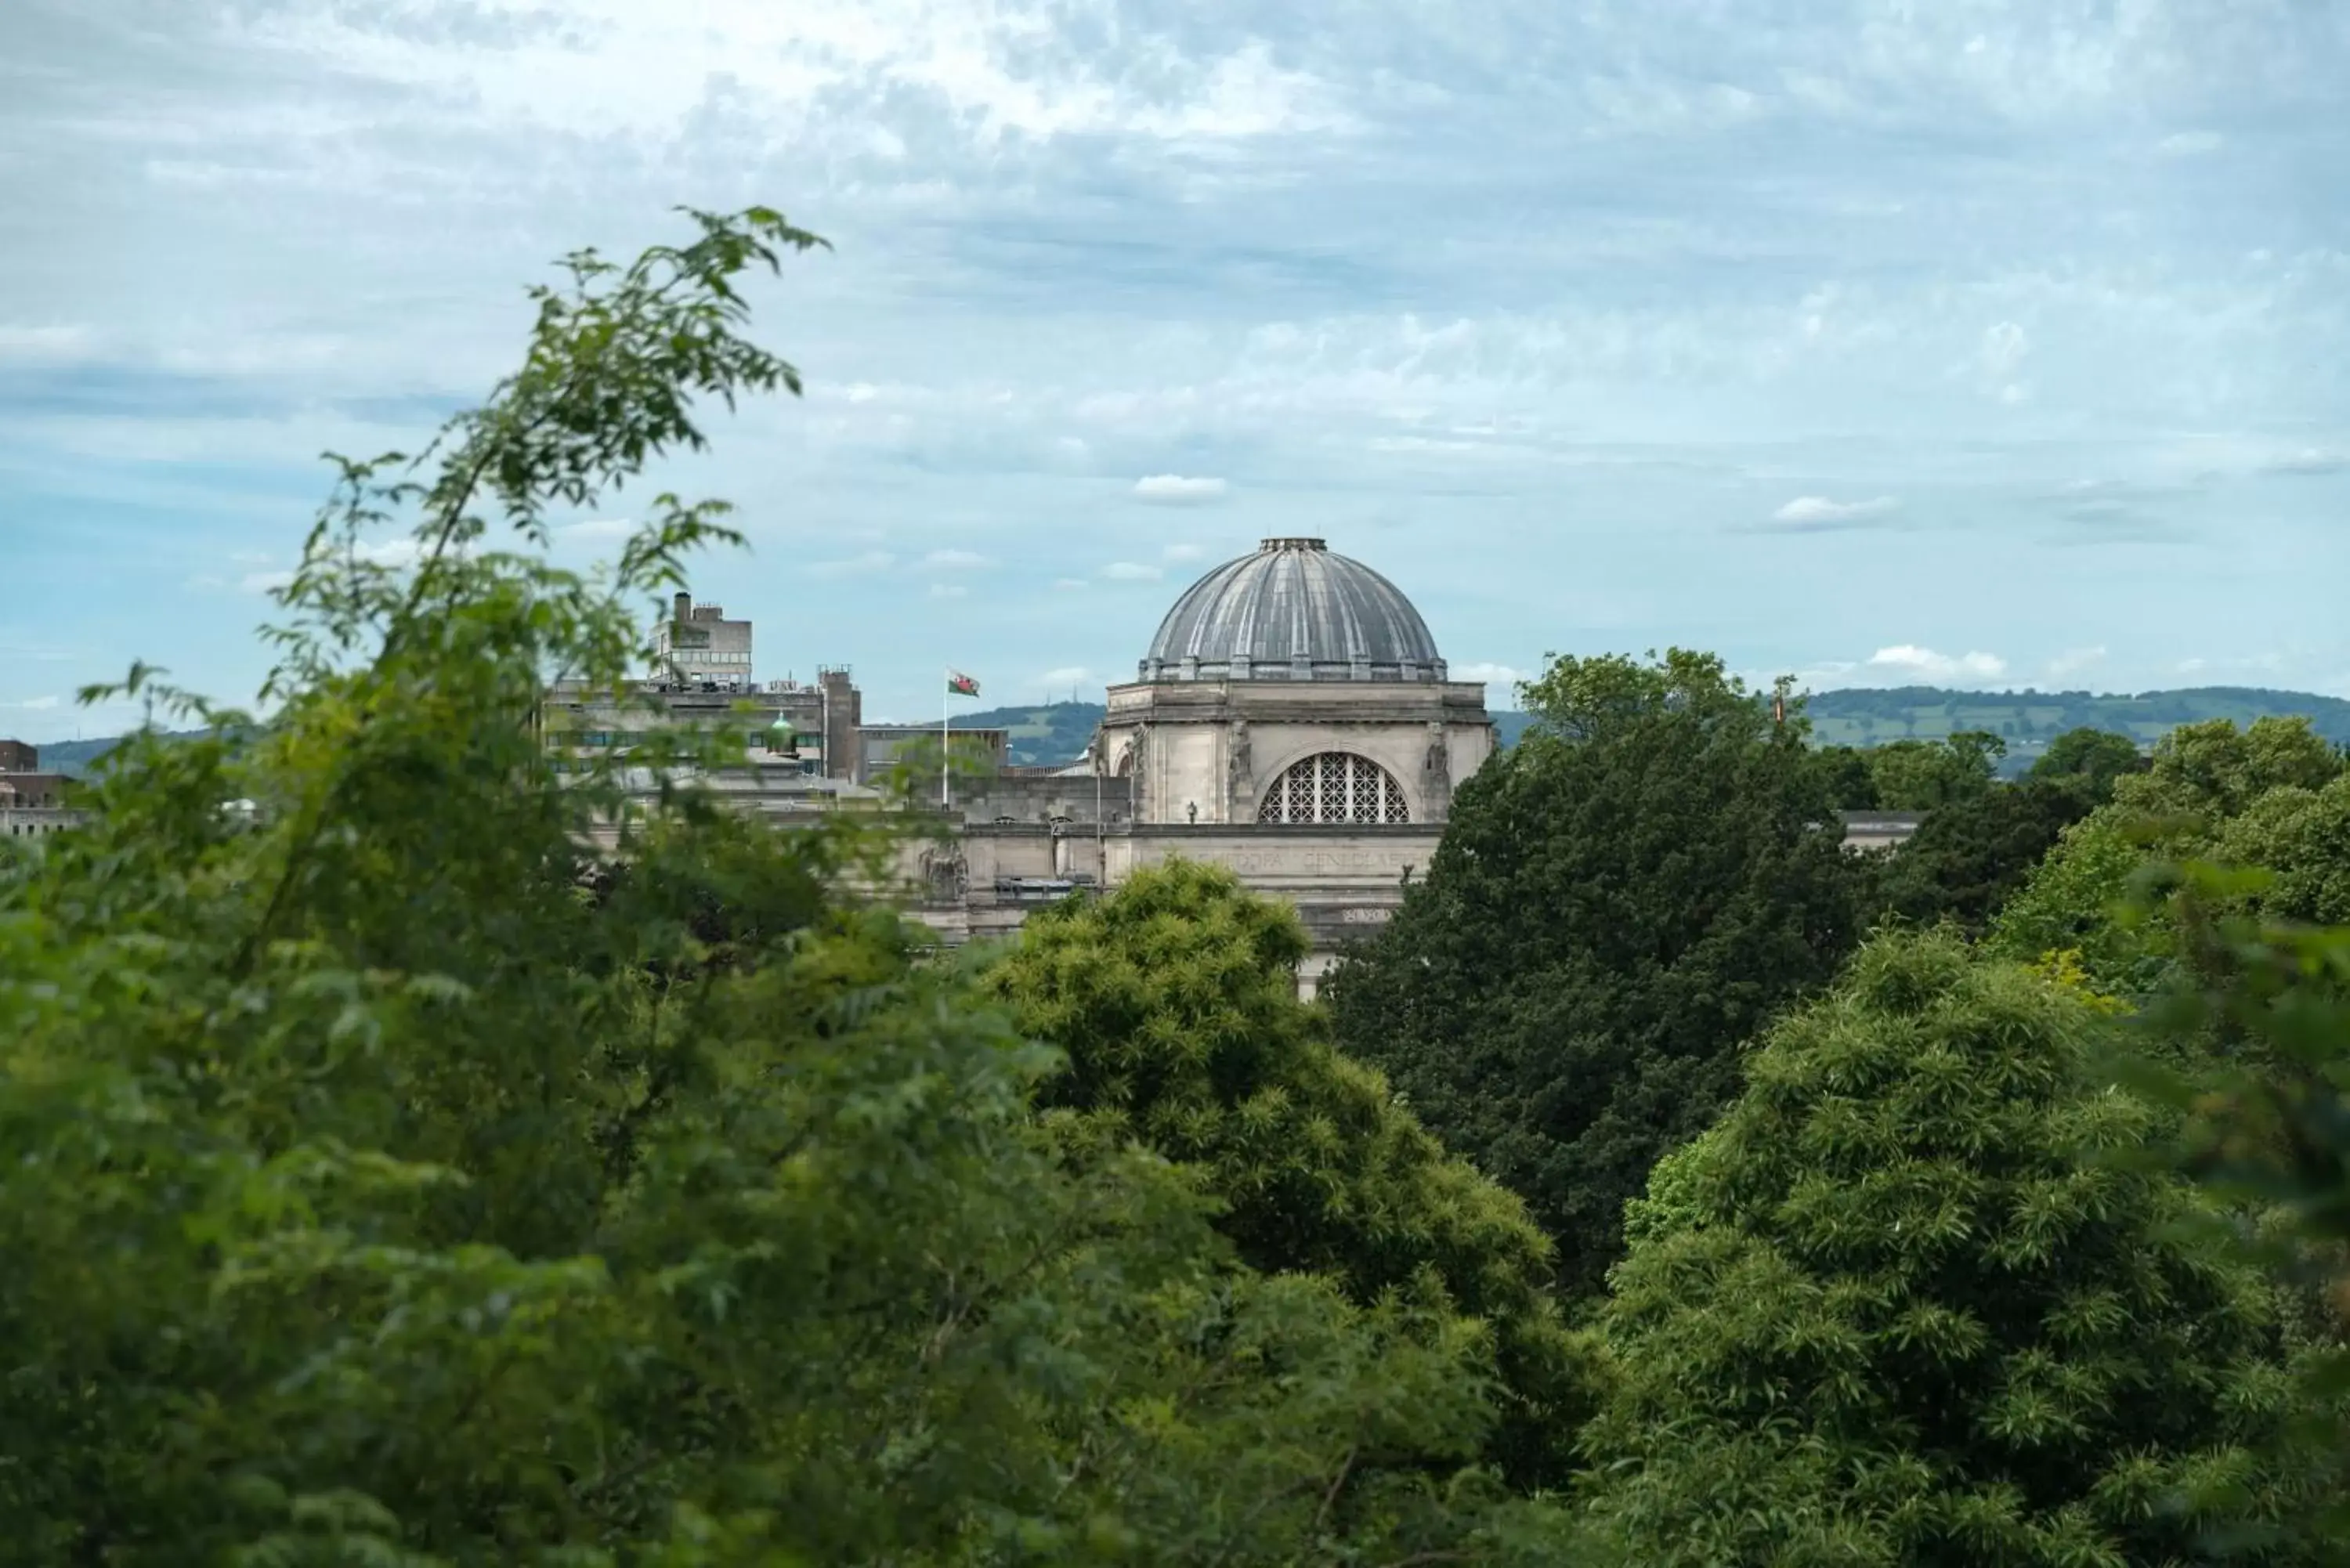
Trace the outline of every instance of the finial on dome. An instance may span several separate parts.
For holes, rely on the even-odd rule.
[[[1287,550],[1308,551],[1326,551],[1326,541],[1320,537],[1265,537],[1260,543],[1260,553],[1265,553]]]

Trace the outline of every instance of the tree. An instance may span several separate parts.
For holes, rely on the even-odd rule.
[[[2113,782],[2125,775],[2145,771],[2150,763],[2129,735],[2083,726],[2057,735],[2027,772],[2026,778],[2046,781],[2085,780],[2098,805],[2110,794]]]
[[[639,806],[610,755],[558,769],[537,722],[549,671],[617,689],[650,650],[629,607],[678,584],[686,551],[725,538],[714,507],[654,498],[608,582],[550,565],[546,518],[595,505],[665,451],[700,444],[695,402],[796,384],[788,366],[743,337],[739,274],[814,240],[755,208],[622,268],[575,256],[570,287],[543,292],[525,367],[417,462],[351,462],[286,588],[261,729],[134,670],[127,689],[211,733],[174,744],[148,731],[109,758],[88,826],[1,872],[0,1331],[7,1346],[0,1491],[10,1551],[31,1562],[458,1564],[1426,1561],[1494,1555],[1540,1519],[1504,1509],[1476,1462],[1492,1420],[1482,1336],[1405,1300],[1353,1303],[1325,1279],[1256,1275],[1231,1259],[1194,1176],[1138,1149],[1068,1149],[1035,1117],[1030,1096],[1055,1064],[954,968],[920,963],[899,919],[841,891],[888,845],[845,823],[785,834],[717,808],[680,766]],[[414,519],[411,558],[390,565],[373,536],[396,517]]]
[[[1396,919],[1336,970],[1324,987],[1343,1049],[1384,1069],[1413,1111],[1440,1138],[1521,1194],[1558,1245],[1558,1279],[1571,1294],[1595,1292],[1619,1247],[1620,1212],[1660,1153],[1704,1128],[1735,1089],[1739,1044],[1781,1005],[1829,978],[1854,939],[1863,870],[1841,847],[1834,810],[1804,742],[1800,715],[1783,727],[1714,659],[1676,650],[1661,661],[1560,659],[1527,692],[1537,722],[1521,744],[1464,782],[1425,880],[1409,888]]]
[[[2035,778],[2001,786],[1929,811],[1917,831],[1886,863],[1877,897],[1883,910],[1920,925],[1950,919],[1970,934],[1980,934],[2007,898],[2058,842],[2064,829],[2089,814],[2093,803],[2086,791],[2073,784]]]
[[[1846,746],[1820,747],[1812,754],[1823,778],[1823,786],[1834,806],[1845,811],[1866,811],[1881,808],[1876,781],[1869,763],[1870,753],[1864,749]]]
[[[2003,908],[1989,935],[1996,950],[2026,961],[2054,950],[2075,950],[2098,985],[2124,994],[2147,995],[2163,985],[2175,955],[2174,930],[2158,906],[2129,920],[2116,918],[2132,902],[2134,879],[2158,873],[2162,864],[2221,855],[2243,866],[2272,860],[2292,869],[2272,912],[2308,914],[2335,906],[2323,889],[2337,878],[2350,883],[2350,841],[2326,826],[2344,797],[2328,794],[2345,774],[2343,759],[2301,719],[2262,717],[2241,730],[2226,719],[2178,726],[2156,745],[2145,769],[2115,779],[2110,802],[2062,834],[2058,846]]]
[[[2212,1229],[2213,1239],[2279,1280],[2297,1355],[2301,1418],[2275,1458],[2307,1463],[2321,1481],[2302,1531],[2332,1548],[2325,1560],[2339,1561],[2350,1542],[2350,1134],[2341,1115],[2345,1091],[2350,1088],[2350,928],[2267,920],[2242,909],[2242,873],[2192,863],[2180,866],[2162,901],[2199,963],[2180,967],[2147,1009],[2145,1044],[2119,1062],[2129,1082],[2178,1115],[2178,1132],[2168,1151],[2174,1166],[2229,1206],[2236,1223]]]
[[[1253,1269],[1326,1274],[1365,1305],[1398,1293],[1439,1314],[1459,1313],[1489,1325],[1505,1407],[1493,1456],[1521,1485],[1563,1482],[1573,1430],[1587,1412],[1587,1359],[1548,1294],[1552,1249],[1518,1199],[1444,1150],[1393,1098],[1378,1075],[1339,1054],[1329,1042],[1325,1013],[1295,999],[1295,971],[1308,942],[1295,912],[1248,894],[1228,870],[1180,862],[1139,873],[1105,898],[1072,900],[1037,912],[988,979],[1025,1033],[1065,1052],[1065,1067],[1042,1088],[1042,1103],[1075,1114],[1064,1134],[1082,1147],[1136,1139],[1170,1159],[1199,1167],[1224,1207],[1217,1223]]]
[[[1951,920],[1970,935],[1981,935],[2012,894],[2022,887],[2070,826],[2109,800],[2116,779],[2144,770],[2146,762],[2127,738],[2105,732],[2078,729],[2057,738],[2023,780],[1961,794],[1929,812],[1916,834],[1887,862],[1877,897],[1880,909],[1919,925]]]
[[[1985,732],[1961,732],[1940,742],[1898,740],[1867,753],[1867,758],[1877,806],[1881,809],[1920,812],[1978,797],[1988,792],[2007,746],[1997,735]]]
[[[1628,1221],[1634,1238],[1602,1321],[1616,1358],[1616,1393],[1585,1438],[1595,1469],[1595,1514],[1638,1562],[1654,1565],[1783,1563],[2034,1564],[2180,1562],[2234,1530],[2280,1520],[2298,1501],[2295,1471],[2260,1457],[2289,1407],[2269,1291],[2258,1276],[2180,1231],[2205,1212],[2178,1179],[2117,1158],[2147,1147],[2163,1124],[2150,1106],[2082,1079],[2100,1031],[2097,1014],[2061,987],[2013,967],[1979,962],[1954,935],[1881,938],[1861,952],[1835,991],[1773,1028],[1751,1064],[1748,1089],[1713,1130],[1662,1163]],[[2251,1560],[2312,1562],[2272,1540]]]

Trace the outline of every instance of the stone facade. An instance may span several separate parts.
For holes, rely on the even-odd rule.
[[[1225,681],[1135,683],[1110,689],[1097,747],[1111,774],[1132,781],[1135,822],[1141,825],[1270,826],[1294,818],[1285,784],[1322,770],[1301,766],[1333,754],[1368,763],[1382,775],[1378,824],[1398,825],[1393,802],[1400,798],[1402,823],[1440,826],[1448,815],[1452,787],[1482,765],[1495,746],[1482,685],[1451,682]],[[1323,814],[1320,779],[1306,807],[1314,818]],[[1371,775],[1345,769],[1343,788]]]
[[[1312,942],[1298,984],[1308,997],[1347,946],[1386,925],[1437,850],[1456,791],[1497,749],[1482,684],[1454,681],[1419,616],[1394,584],[1312,539],[1267,539],[1258,551],[1210,571],[1176,600],[1130,681],[1108,689],[1104,719],[1080,763],[1054,769],[1004,766],[1005,732],[956,728],[956,751],[984,758],[983,776],[955,783],[950,805],[932,786],[902,802],[879,784],[900,754],[938,741],[936,726],[865,725],[847,671],[827,670],[815,688],[785,681],[735,692],[648,684],[670,722],[766,722],[798,739],[704,782],[726,802],[780,827],[814,823],[827,811],[902,809],[910,827],[879,891],[899,898],[949,946],[1010,936],[1036,909],[1080,890],[1116,888],[1140,869],[1178,857],[1231,867],[1249,888],[1295,906]],[[1917,828],[1914,815],[1847,813],[1844,841],[1856,851],[1892,848]],[[549,732],[617,730],[626,719],[558,690],[549,702]]]
[[[1086,887],[1115,888],[1139,869],[1177,857],[1231,867],[1252,889],[1295,904],[1314,942],[1299,986],[1309,996],[1346,944],[1391,919],[1408,877],[1433,857],[1457,785],[1492,755],[1496,742],[1481,684],[1451,681],[1419,615],[1388,580],[1310,539],[1268,539],[1255,554],[1214,568],[1178,599],[1138,668],[1139,680],[1108,690],[1105,717],[1083,765],[1038,776],[1002,775],[960,801],[947,837],[910,854],[903,870],[919,913],[952,943],[1009,934],[1036,905]]]
[[[748,619],[729,620],[719,605],[695,605],[688,593],[676,594],[671,618],[654,627],[654,658],[657,670],[696,687],[707,684],[718,690],[746,691],[754,684],[754,626]]]

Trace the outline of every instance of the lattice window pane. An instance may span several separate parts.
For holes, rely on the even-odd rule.
[[[1343,753],[1326,753],[1296,762],[1275,782],[1260,802],[1258,820],[1263,823],[1378,825],[1408,824],[1409,817],[1405,794],[1396,778],[1367,759]]]
[[[1348,774],[1347,759],[1331,754],[1315,759],[1318,771],[1315,821],[1328,823],[1345,820],[1347,786]]]

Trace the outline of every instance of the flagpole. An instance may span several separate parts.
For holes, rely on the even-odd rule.
[[[941,747],[941,810],[951,811],[951,718],[954,671],[946,668],[942,701]]]

